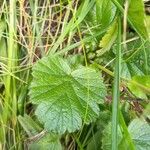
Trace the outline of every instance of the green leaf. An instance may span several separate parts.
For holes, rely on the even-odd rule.
[[[99,56],[103,54],[107,51],[109,51],[115,41],[117,37],[118,25],[116,21],[112,24],[112,27],[111,25],[107,32],[103,37],[101,41],[100,40],[100,45],[98,45],[102,48],[101,49],[97,51],[97,52]]]
[[[130,79],[133,77],[131,76],[136,76],[136,75],[140,76],[144,76],[144,72],[141,70],[140,66],[133,62],[129,62],[127,63],[123,62],[122,64],[121,73],[121,77],[125,78]]]
[[[30,116],[26,115],[23,116],[25,117],[23,117],[19,115],[18,118],[18,120],[22,127],[29,137],[34,136],[39,133],[42,129]]]
[[[0,41],[1,39],[3,34],[5,29],[6,29],[7,25],[6,27],[6,24],[4,20],[1,20],[0,23]]]
[[[38,104],[38,106],[35,113],[40,121],[44,123],[45,128],[50,131],[58,132],[59,133],[63,133],[66,131],[72,132],[76,130],[81,128],[82,124],[82,120],[84,120],[84,123],[89,123],[93,121],[97,118],[99,114],[99,110],[98,103],[102,103],[106,93],[106,90],[99,73],[94,70],[94,69],[86,67],[81,67],[76,70],[71,70],[71,68],[66,60],[55,56],[51,56],[41,59],[33,68],[33,80],[31,84],[29,93],[31,100],[34,104]]]
[[[101,28],[103,29],[107,27],[108,27],[108,26],[112,21],[114,18],[116,11],[116,7],[114,7],[114,4],[109,0],[96,0],[96,11],[97,23],[100,24],[101,24]]]
[[[129,79],[131,78],[130,70],[127,65],[127,63],[123,63],[120,65],[122,65],[121,69],[120,73],[121,71],[121,77]]]
[[[59,136],[51,133],[45,133],[41,132],[42,130],[42,128],[34,121],[33,120],[30,116],[26,115],[24,117],[20,116],[18,116],[18,118],[19,122],[29,137],[29,142],[27,144],[29,149],[32,150],[60,150],[62,149],[61,146],[59,139]]]
[[[148,38],[148,34],[145,22],[145,13],[143,0],[132,0],[129,2],[128,15],[132,25],[136,30],[139,35],[140,35],[145,39],[146,39]]]
[[[139,119],[134,119],[130,124],[128,127],[128,130],[135,145],[136,150],[149,150],[150,148],[150,126],[146,121]],[[110,150],[111,148],[111,123],[107,125],[103,133],[102,144],[102,149],[105,150]],[[130,148],[127,141],[124,138],[127,138],[125,137],[123,138],[123,133],[122,135],[121,130],[119,126],[118,129],[118,150],[129,150]]]
[[[102,135],[100,130],[98,130],[91,138],[90,142],[88,142],[87,149],[85,150],[93,150],[91,149],[95,150],[99,150],[101,146],[101,140],[100,140]]]
[[[102,145],[102,139],[103,131],[105,128],[107,123],[108,124],[110,120],[110,118],[111,112],[107,110],[103,111],[101,111],[98,119],[96,122],[97,131],[94,133],[93,128],[91,132],[92,132],[92,136],[90,136],[90,137],[87,141],[87,146],[86,150],[100,150],[100,148]]]
[[[143,112],[143,116],[147,119],[148,119],[149,122],[150,118],[150,104],[149,102]]]
[[[134,76],[130,82],[129,82],[128,86],[130,90],[131,90],[133,94],[140,98],[144,99],[148,99],[147,98],[146,94],[150,94],[150,76],[146,75],[148,76]]]
[[[6,40],[3,38],[1,38],[0,41],[0,56],[1,62],[6,64],[7,63],[6,59],[7,55],[7,47]]]
[[[132,77],[133,76],[137,75],[141,76],[145,74],[143,72],[137,64],[130,62],[132,63],[127,63],[127,66],[129,71]]]
[[[136,148],[136,150],[149,150],[150,148],[150,126],[146,121],[138,119],[134,119],[130,124],[128,128],[129,131],[132,137],[132,138],[134,141]]]
[[[149,37],[150,35],[150,16],[148,15],[147,14],[145,18],[146,24],[146,28],[147,26]]]
[[[0,58],[3,63],[6,63],[6,61],[4,61],[4,58],[7,57],[7,51],[6,50],[7,48],[5,39],[3,37],[4,32],[7,26],[6,25],[5,21],[3,20],[1,20],[0,23],[0,57],[2,58]]]
[[[105,128],[103,132],[102,145],[102,150],[110,150],[111,148],[111,121]],[[118,127],[118,138],[117,142],[118,140],[118,146],[120,142],[121,142],[122,136],[121,130],[119,126]]]
[[[47,135],[41,138],[41,139],[30,144],[28,145],[30,146],[28,146],[30,150],[44,150],[42,149],[47,150],[62,150],[61,144],[59,140],[59,136],[52,134],[47,134]]]

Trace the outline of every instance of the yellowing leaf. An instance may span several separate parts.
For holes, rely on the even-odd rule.
[[[101,41],[100,40],[100,45],[98,45],[102,48],[98,51],[97,50],[98,55],[100,55],[104,54],[107,50],[108,52],[115,41],[117,37],[118,25],[116,20],[112,25],[112,27],[111,25],[107,32],[103,37]]]

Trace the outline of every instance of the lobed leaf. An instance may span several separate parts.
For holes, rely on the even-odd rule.
[[[102,103],[106,93],[106,89],[103,83],[99,73],[94,70],[94,69],[86,67],[81,67],[75,70],[72,70],[67,61],[63,59],[56,56],[51,56],[41,59],[33,68],[33,80],[31,84],[29,93],[31,100],[34,104],[38,104],[38,106],[35,113],[40,121],[42,122],[47,130],[60,133],[64,133],[66,131],[72,132],[76,130],[81,128],[82,122],[89,123],[93,121],[97,118],[99,114],[99,110],[98,103]]]

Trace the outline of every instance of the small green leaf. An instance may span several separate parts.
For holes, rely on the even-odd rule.
[[[97,52],[99,56],[103,54],[107,51],[109,51],[115,41],[117,37],[118,25],[116,21],[112,24],[112,27],[111,25],[107,32],[103,37],[101,41],[100,40],[100,45],[98,45],[102,48],[101,49],[97,51]]]
[[[23,117],[19,115],[18,118],[18,120],[22,127],[29,137],[34,136],[39,133],[42,129],[38,124],[34,121],[33,120],[30,116],[26,115],[23,116]]]
[[[131,77],[130,71],[127,65],[127,63],[122,63],[121,72],[121,77],[125,78],[130,79]]]
[[[130,90],[131,90],[133,94],[140,98],[144,99],[148,99],[147,98],[146,94],[150,94],[150,76],[146,75],[148,76],[134,76],[130,82],[129,82],[128,86]]]
[[[129,4],[128,15],[133,27],[136,29],[137,33],[143,37],[145,39],[149,38],[148,37],[148,32],[146,26],[145,20],[145,16],[144,5],[143,0],[131,0]]]
[[[31,84],[29,93],[31,100],[34,104],[39,104],[35,112],[41,122],[43,122],[46,129],[52,131],[60,133],[64,133],[66,131],[72,132],[76,130],[81,128],[82,124],[83,119],[85,124],[93,121],[97,118],[99,114],[99,110],[98,103],[103,103],[104,98],[106,93],[106,89],[103,83],[99,73],[94,70],[94,69],[86,67],[81,67],[76,70],[72,70],[67,61],[61,58],[54,56],[50,56],[42,59],[33,67],[33,80]]]

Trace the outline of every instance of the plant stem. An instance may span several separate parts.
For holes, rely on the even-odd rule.
[[[119,102],[120,92],[118,91],[120,91],[119,87],[120,83],[120,76],[121,60],[121,19],[119,16],[118,21],[118,37],[117,41],[116,58],[115,70],[114,75],[115,75],[114,80],[113,96],[112,113],[112,150],[118,150],[117,134],[118,122],[118,114],[119,106],[118,108]]]

